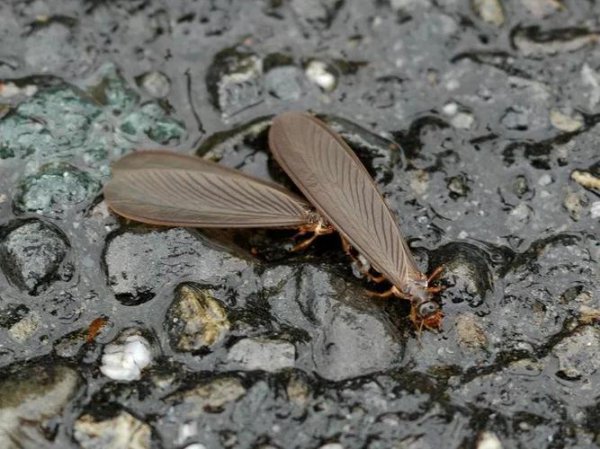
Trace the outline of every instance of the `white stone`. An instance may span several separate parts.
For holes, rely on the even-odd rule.
[[[332,91],[335,87],[337,83],[335,75],[329,71],[326,63],[316,60],[312,60],[308,65],[305,72],[310,81],[316,84],[322,89],[327,92]]]
[[[480,436],[477,445],[477,449],[502,449],[502,445],[498,437],[492,432],[483,432]]]
[[[459,112],[451,119],[451,123],[453,127],[460,129],[470,129],[473,124],[475,120],[473,114],[466,112]]]
[[[140,380],[142,370],[148,366],[152,360],[150,345],[146,339],[139,335],[130,335],[121,343],[113,343],[106,346],[102,360],[102,365],[99,370],[106,376],[114,380],[125,381]]]
[[[457,103],[451,102],[444,105],[443,109],[443,113],[449,116],[451,116],[455,115],[458,111],[458,107]]]
[[[546,186],[552,183],[552,177],[548,174],[543,174],[538,180],[538,185],[542,186]]]
[[[182,424],[179,428],[178,435],[176,442],[178,446],[190,439],[198,436],[199,432],[198,431],[198,423],[195,421],[191,421]]]

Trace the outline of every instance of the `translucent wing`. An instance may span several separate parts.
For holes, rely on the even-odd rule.
[[[240,172],[200,158],[163,151],[140,151],[124,157],[113,165],[113,177],[104,188],[104,197],[110,208],[120,215],[133,220],[160,225],[195,227],[233,227],[237,228],[260,227],[291,227],[309,223],[314,215],[305,201],[277,185],[247,175]]]
[[[342,139],[322,122],[306,113],[288,112],[275,117],[269,133],[269,144],[275,158],[318,211],[381,273],[396,286],[403,285],[409,276],[420,271],[394,217],[368,172],[355,154]]]

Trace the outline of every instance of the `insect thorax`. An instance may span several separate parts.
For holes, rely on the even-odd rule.
[[[312,224],[318,224],[320,223],[325,224],[324,220],[323,219],[317,212],[311,211],[310,210],[306,212],[307,221]]]

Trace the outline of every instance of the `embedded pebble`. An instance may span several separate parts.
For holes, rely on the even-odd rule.
[[[500,26],[504,23],[505,19],[502,5],[499,0],[472,0],[472,5],[474,10],[479,17],[483,20],[493,25]]]
[[[430,181],[430,176],[426,171],[422,170],[416,170],[410,172],[410,187],[416,194],[420,196],[424,195],[427,191]]]
[[[206,79],[207,88],[213,105],[219,110],[224,117],[230,117],[263,101],[264,80],[262,59],[244,46],[240,46],[223,50],[216,54],[208,71]]]
[[[475,121],[473,114],[464,108],[459,108],[459,104],[452,102],[445,104],[442,110],[444,114],[450,117],[450,122],[453,127],[460,129],[467,129],[471,128]]]
[[[566,337],[555,346],[552,350],[552,354],[558,359],[559,365],[559,372],[565,377],[569,379],[583,379],[596,373],[600,368],[600,329],[590,326],[586,326],[581,328],[571,335]]]
[[[312,60],[307,66],[305,71],[307,78],[321,88],[325,92],[330,92],[334,90],[337,84],[337,80],[335,75],[329,65],[322,61]]]
[[[6,98],[10,98],[19,95],[32,96],[37,92],[38,88],[34,85],[27,85],[21,88],[12,82],[7,82],[5,83],[0,83],[0,97]]]
[[[481,433],[478,439],[476,449],[502,449],[502,445],[501,442],[494,432],[485,432]]]
[[[104,349],[100,370],[104,375],[114,380],[123,381],[131,381],[141,379],[142,371],[152,363],[152,356],[150,344],[142,335],[132,334],[120,338],[115,342],[107,345]]]
[[[313,28],[319,30],[326,29],[335,16],[341,5],[337,0],[291,0],[290,5],[292,9],[301,22],[306,27]]]
[[[66,256],[69,247],[65,237],[59,233],[56,228],[38,220],[25,222],[12,230],[0,245],[0,260],[2,264],[2,268],[7,277],[20,287],[29,292],[34,293],[59,276],[58,270]]]
[[[516,177],[514,182],[512,186],[512,189],[515,195],[519,198],[523,198],[527,194],[531,192],[528,182],[526,177],[521,175]]]
[[[553,181],[552,177],[548,174],[543,174],[538,180],[538,185],[542,186],[546,186],[550,185]]]
[[[554,109],[550,111],[550,120],[553,126],[558,129],[565,132],[573,132],[579,130],[584,124],[583,119],[579,116],[575,116],[573,117],[562,113],[561,111]]]
[[[294,368],[296,351],[294,345],[288,342],[275,340],[269,340],[257,338],[246,338],[233,345],[229,350],[227,358],[234,365],[245,370],[261,370],[271,372],[275,372],[287,368]]]
[[[458,104],[453,102],[451,102],[444,105],[442,111],[443,109],[444,114],[451,116],[455,115],[458,111]]]
[[[454,289],[461,292],[461,297],[468,296],[472,306],[482,303],[487,292],[493,290],[494,282],[493,276],[488,261],[488,254],[483,250],[477,246],[470,243],[462,242],[452,242],[441,246],[434,252],[430,255],[430,266],[435,267],[444,266],[444,272],[443,277],[447,280],[454,284]]]
[[[109,283],[119,300],[126,304],[140,304],[153,298],[156,290],[169,281],[174,281],[188,277],[194,281],[219,286],[229,278],[234,278],[248,266],[248,262],[234,257],[223,251],[219,251],[210,247],[199,238],[187,230],[178,228],[163,230],[154,230],[142,233],[129,232],[116,235],[108,241],[104,257],[107,268]]]
[[[167,313],[171,340],[179,351],[196,351],[202,348],[212,346],[222,340],[230,328],[230,324],[223,304],[212,296],[208,291],[192,284],[184,284],[178,289],[177,296]]]
[[[80,383],[79,375],[73,370],[61,365],[44,363],[40,365],[28,366],[22,366],[15,373],[5,374],[0,382],[0,447],[10,449],[17,449],[23,447],[40,447],[45,440],[41,430],[46,421],[59,415],[64,408],[74,396]],[[30,446],[32,434],[37,442],[34,446]]]
[[[581,192],[568,191],[563,201],[563,205],[568,212],[571,218],[576,221],[580,219],[584,204],[585,199]]]
[[[549,16],[565,8],[560,0],[521,0],[521,2],[529,11],[533,16],[539,19]]]
[[[512,209],[506,219],[506,224],[509,229],[513,232],[517,232],[524,227],[529,223],[534,213],[531,209],[526,203],[522,202]]]
[[[292,375],[290,378],[286,388],[287,397],[293,402],[299,405],[305,405],[308,401],[310,397],[310,388],[302,377],[297,375]]]
[[[295,328],[304,329],[310,337],[310,356],[304,356],[305,352],[300,352],[296,364],[298,368],[307,371],[316,371],[320,376],[329,380],[337,381],[366,375],[370,373],[391,369],[402,361],[404,346],[398,343],[398,339],[390,320],[376,303],[366,300],[364,289],[356,284],[352,287],[345,284],[323,268],[308,265],[301,268],[299,273],[287,277],[286,281],[268,297],[272,314],[280,322]]]
[[[118,415],[113,418],[107,419],[98,419],[88,414],[79,417],[74,425],[74,438],[80,444],[83,449],[150,449],[152,431],[149,425],[139,420],[125,411],[121,411]]]
[[[29,176],[22,180],[15,201],[15,207],[22,212],[34,212],[50,216],[59,216],[69,209],[76,206],[88,206],[90,201],[100,191],[100,183],[94,176],[66,163],[52,163],[41,167],[36,174]]]
[[[600,101],[600,74],[589,66],[586,62],[582,66],[580,74],[581,74],[581,79],[583,84],[590,87],[590,91],[589,91],[587,96],[589,97],[588,104],[590,109],[594,109]]]
[[[303,92],[302,73],[296,66],[280,66],[269,70],[265,76],[265,85],[268,93],[273,96],[281,100],[296,100],[300,98]]]
[[[529,127],[530,123],[531,112],[527,108],[517,105],[509,107],[501,119],[501,123],[508,129],[521,131],[525,130]]]
[[[20,343],[25,343],[40,327],[42,323],[39,314],[35,312],[31,312],[9,328],[9,335],[16,341]]]
[[[181,403],[194,406],[195,410],[201,415],[207,412],[214,412],[219,410],[228,404],[237,400],[246,394],[246,390],[238,378],[232,377],[219,377],[207,382],[185,391],[176,393],[170,398]]]
[[[459,343],[463,348],[471,350],[484,348],[487,346],[488,340],[484,329],[480,323],[481,319],[470,313],[465,313],[455,317],[455,325]]]
[[[571,178],[576,182],[586,188],[591,190],[595,190],[600,192],[600,177],[596,176],[590,172],[582,170],[574,170],[571,174]]]
[[[579,30],[572,30],[575,32],[570,33],[565,29],[561,29],[559,33],[552,33],[547,30],[542,30],[538,27],[533,26],[519,29],[513,34],[513,42],[515,46],[523,55],[528,56],[554,55],[560,53],[572,52],[597,43],[599,39],[598,33]],[[548,40],[548,36],[554,37]]]
[[[91,129],[91,124],[101,113],[101,109],[88,97],[72,86],[62,83],[52,89],[42,87],[31,97],[22,102],[0,120],[0,159],[7,159],[18,158],[35,162],[34,167],[38,167],[44,163],[72,157],[88,145],[87,137]]]
[[[171,86],[170,81],[166,75],[158,71],[150,71],[137,78],[138,84],[152,96],[156,98],[163,98],[169,95]]]
[[[473,125],[475,121],[474,117],[471,113],[465,112],[458,112],[455,116],[451,118],[450,122],[455,128],[462,129],[470,129]]]
[[[584,305],[581,305],[578,310],[579,314],[579,323],[590,325],[588,324],[600,323],[600,308],[595,308]]]
[[[447,185],[450,192],[451,197],[455,198],[467,196],[470,191],[470,188],[468,184],[468,181],[464,175],[458,175],[460,176],[455,176],[449,179]]]
[[[157,102],[148,102],[124,117],[119,128],[119,130],[128,135],[128,139],[143,140],[143,135],[160,144],[177,144],[185,135],[185,127],[183,123],[176,119],[168,115],[164,108]]]

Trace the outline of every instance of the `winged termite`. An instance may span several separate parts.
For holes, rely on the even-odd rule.
[[[294,249],[304,248],[318,236],[333,232],[307,202],[278,185],[262,180],[198,157],[187,156],[165,151],[139,151],[123,158],[112,165],[113,177],[104,188],[104,197],[109,207],[119,215],[132,220],[156,225],[213,228],[251,228],[255,227],[278,228],[299,228],[301,234],[313,231],[313,236],[298,245]]]
[[[372,277],[375,282],[386,279],[393,285],[388,291],[374,295],[381,297],[397,296],[411,301],[411,319],[417,328],[439,329],[443,315],[437,302],[431,296],[440,289],[429,285],[432,279],[439,275],[441,268],[428,277],[420,271],[393,215],[368,172],[356,155],[342,139],[322,122],[309,114],[300,112],[286,112],[275,118],[269,132],[269,145],[276,160],[317,210],[340,234],[347,250],[354,248],[368,263],[364,269],[369,270],[369,265],[382,275],[380,278]]]

